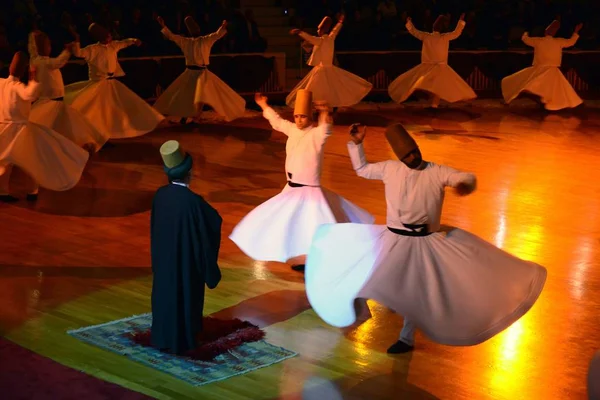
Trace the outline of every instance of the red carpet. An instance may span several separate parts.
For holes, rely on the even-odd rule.
[[[217,356],[245,343],[258,341],[264,338],[265,334],[260,328],[248,322],[237,319],[229,320],[222,320],[210,317],[203,317],[203,329],[197,338],[197,348],[192,350],[184,355],[195,360],[209,361]],[[151,333],[149,329],[145,331],[133,333],[128,335],[134,342],[143,346],[151,347]]]
[[[40,399],[74,400],[117,399],[123,400],[138,399],[151,399],[144,395],[94,377],[62,365],[48,358],[39,355],[16,344],[0,336],[0,397],[8,400],[25,399],[29,400]]]

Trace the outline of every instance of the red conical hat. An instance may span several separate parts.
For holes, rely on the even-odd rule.
[[[444,15],[439,15],[433,25],[433,31],[436,32],[442,32],[448,22],[448,18]]]
[[[193,17],[189,16],[185,17],[184,22],[187,28],[190,35],[194,37],[200,35],[201,31],[199,26],[196,22]]]
[[[329,16],[325,16],[327,17],[324,17],[320,24],[319,23],[318,29],[322,29],[323,31],[328,32],[331,27],[333,21],[332,20]]]
[[[397,123],[387,127],[385,134],[387,140],[399,160],[401,160],[414,150],[419,147],[415,141],[401,124]]]

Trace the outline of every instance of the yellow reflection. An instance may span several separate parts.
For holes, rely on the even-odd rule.
[[[266,263],[261,261],[254,261],[252,264],[252,273],[254,278],[258,280],[265,280],[269,279],[270,274],[266,266]]]
[[[572,282],[570,286],[572,295],[579,300],[582,299],[585,292],[585,284],[588,268],[590,264],[593,250],[593,246],[589,237],[580,238],[580,246],[577,247],[575,263],[571,269],[571,276]]]
[[[517,361],[517,357],[520,339],[524,332],[522,319],[517,321],[504,332],[501,343],[498,347],[498,358],[502,360],[506,369],[513,369],[513,364]]]
[[[371,342],[372,337],[375,330],[376,324],[374,316],[373,316],[364,322],[354,331],[354,335],[357,340],[353,342],[353,347],[359,355],[363,358],[369,357],[371,350],[366,346],[363,343]],[[369,300],[367,302],[372,313],[373,313],[373,303]],[[364,365],[364,363],[356,359],[356,363],[360,365]]]

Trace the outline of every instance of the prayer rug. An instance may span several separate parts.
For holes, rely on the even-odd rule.
[[[159,351],[149,345],[149,332],[152,322],[151,312],[98,325],[67,331],[68,334],[80,340],[127,357],[142,364],[172,375],[195,386],[199,386],[223,380],[274,364],[297,355],[295,352],[272,345],[263,340],[264,333],[257,327],[247,322],[238,320],[226,321],[207,317],[203,318],[203,334],[199,336],[198,348],[193,350],[186,356],[180,356]]]

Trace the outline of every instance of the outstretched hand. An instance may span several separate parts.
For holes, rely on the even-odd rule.
[[[462,13],[460,16],[459,20],[462,21],[464,21],[465,17],[465,13]]]
[[[268,107],[268,98],[260,93],[255,93],[255,100],[256,104],[260,106],[263,110]]]
[[[574,33],[578,33],[583,27],[583,23],[580,23],[577,25],[576,26],[574,30]]]
[[[292,35],[296,35],[300,34],[301,30],[296,28],[292,29],[290,31],[291,36]]]
[[[352,141],[357,145],[362,143],[366,135],[367,126],[359,123],[355,123],[350,126],[349,131],[351,138]],[[362,126],[362,129],[359,128]]]
[[[161,28],[165,28],[166,25],[165,24],[164,20],[161,16],[157,16],[156,20],[157,22],[161,27]]]
[[[455,191],[457,195],[461,196],[465,196],[470,194],[475,190],[476,186],[475,184],[471,184],[462,182],[455,187]]]
[[[316,101],[314,102],[314,106],[315,110],[319,113],[319,124],[326,123],[330,124],[334,121],[330,114],[330,108],[327,102],[322,100],[320,101]]]

